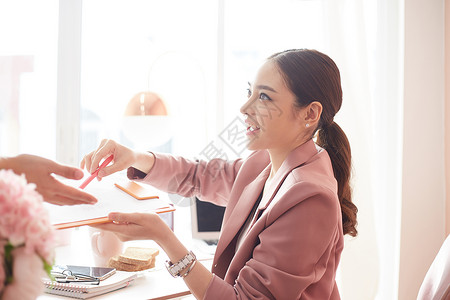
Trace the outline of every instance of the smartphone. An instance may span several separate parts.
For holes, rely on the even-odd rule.
[[[58,265],[53,267],[52,272],[63,273],[61,272],[65,270],[69,270],[74,274],[81,274],[89,276],[94,277],[100,280],[104,280],[112,275],[116,272],[116,268],[102,267],[91,267],[87,266],[67,265]]]

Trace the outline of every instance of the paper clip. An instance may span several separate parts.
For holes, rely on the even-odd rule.
[[[74,283],[72,282],[87,284],[95,285],[99,285],[100,281],[100,279],[95,277],[84,274],[74,273],[70,270],[69,269],[65,269],[60,272],[56,271],[52,271],[51,273],[55,278],[55,280],[59,283]]]

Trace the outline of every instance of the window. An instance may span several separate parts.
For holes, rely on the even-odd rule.
[[[120,1],[94,0],[83,3],[81,107],[81,155],[96,148],[102,138],[111,137],[131,147],[147,150],[173,151],[192,156],[196,155],[205,144],[210,129],[207,125],[207,113],[215,98],[217,49],[217,4],[213,1],[204,0],[188,1]],[[160,117],[124,116],[126,108],[132,98],[136,96],[144,103],[146,92],[156,93],[164,103],[168,114],[168,122]],[[171,136],[167,141],[160,135]]]
[[[34,1],[30,0],[0,1],[0,153],[4,156],[14,155],[26,152],[54,158],[56,146],[56,99],[58,16],[58,0]]]
[[[77,164],[82,156],[96,148],[102,138],[113,138],[131,147],[172,152],[199,158],[204,154],[225,155],[231,159],[243,153],[240,148],[236,150],[220,137],[221,132],[237,124],[235,119],[240,117],[239,109],[246,98],[247,82],[252,80],[259,64],[271,53],[288,48],[321,48],[323,34],[320,19],[322,15],[321,1],[243,1],[174,0],[168,1],[152,0],[115,1],[95,0],[81,2],[79,24],[58,18],[59,9],[69,11],[73,16],[69,1],[48,0],[42,1],[21,0],[17,1],[2,1],[0,5],[0,73],[2,85],[0,89],[0,150],[3,156],[27,152],[61,160],[66,163]],[[153,92],[159,95],[166,106],[169,117],[162,121],[155,118],[140,122],[131,122],[124,117],[127,106],[132,98],[146,92]],[[72,77],[58,74],[58,56],[69,57],[63,48],[58,49],[58,33],[64,26],[63,39],[81,27],[81,38],[69,42],[80,45],[80,86],[69,84],[77,80],[77,72]],[[70,95],[80,95],[79,104],[72,102],[78,99],[58,99],[61,111],[69,112],[80,104],[80,115],[74,114],[73,120],[57,121],[57,88],[65,89],[68,84],[80,91],[70,91]],[[56,132],[67,135],[63,141],[58,140]],[[71,155],[58,156],[61,151]],[[210,152],[212,145],[217,151]]]
[[[83,3],[82,18],[81,119],[80,157],[96,148],[102,138],[113,138],[133,148],[173,152],[192,157],[208,159],[212,156],[223,156],[231,159],[243,153],[242,147],[236,148],[219,136],[222,131],[240,124],[235,119],[240,117],[239,108],[246,99],[247,82],[251,81],[260,63],[270,54],[287,48],[320,47],[322,43],[322,29],[318,20],[321,15],[321,1],[275,1],[244,1],[210,1],[206,0],[186,1],[181,0],[163,1],[149,1],[145,0],[123,1],[92,0]],[[154,117],[124,117],[126,108],[133,97],[141,98],[144,92],[154,92],[164,101],[169,115],[167,123]],[[170,136],[170,140],[160,139],[161,134]]]

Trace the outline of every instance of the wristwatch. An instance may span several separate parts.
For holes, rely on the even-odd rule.
[[[165,265],[169,273],[174,277],[181,277],[183,276],[179,273],[183,270],[190,265],[191,265],[191,269],[193,266],[192,264],[196,262],[196,258],[195,254],[191,251],[189,253],[176,263],[171,263],[173,262],[166,260]]]

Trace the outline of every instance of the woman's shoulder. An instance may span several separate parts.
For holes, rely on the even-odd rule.
[[[309,151],[308,155],[297,163],[292,165],[292,171],[288,174],[290,185],[303,184],[309,183],[308,184],[313,186],[324,187],[330,190],[334,193],[337,193],[337,182],[334,176],[332,164],[329,156],[326,150],[312,143],[309,147]]]
[[[331,179],[325,178],[322,181],[317,178],[312,178],[303,174],[299,177],[299,170],[296,169],[288,175],[274,196],[268,207],[268,214],[267,223],[273,222],[288,211],[296,210],[298,209],[302,210],[306,209],[312,214],[317,214],[320,218],[324,218],[339,224],[340,215],[341,215],[339,200]]]
[[[285,189],[289,189],[311,191],[315,191],[323,193],[329,193],[337,196],[338,186],[331,166],[319,159],[312,162],[303,164],[293,169],[286,177],[282,185]]]
[[[324,201],[338,205],[339,202],[337,194],[338,189],[337,182],[334,176],[333,171],[329,157],[325,150],[320,150],[304,163],[292,169],[285,178],[278,191],[279,195],[290,199],[289,201],[294,205],[310,198],[321,199]]]

